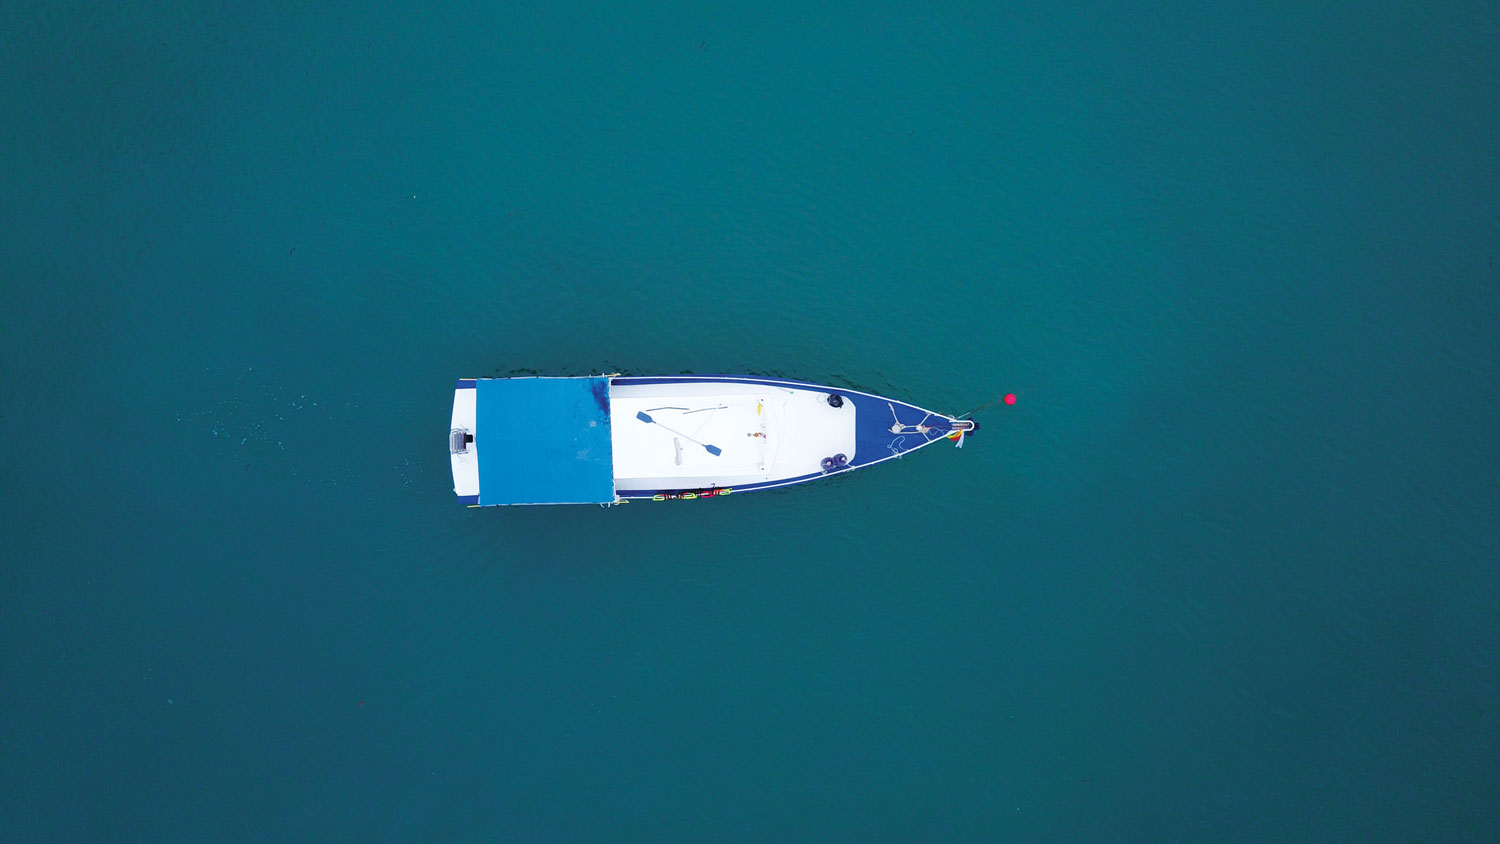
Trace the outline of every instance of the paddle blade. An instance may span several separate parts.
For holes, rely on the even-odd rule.
[[[647,413],[643,412],[638,412],[636,415],[637,418],[644,422],[648,423],[652,423],[653,419]]]
[[[704,447],[711,455],[718,456],[722,455],[722,449],[716,446],[705,444]]]

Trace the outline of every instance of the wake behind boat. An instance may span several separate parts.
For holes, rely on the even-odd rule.
[[[896,458],[946,438],[960,446],[978,424],[870,393],[783,379],[748,376],[618,376],[461,379],[456,383],[450,434],[450,454],[456,495],[467,506],[581,503],[608,504],[626,500],[712,497],[806,482]]]

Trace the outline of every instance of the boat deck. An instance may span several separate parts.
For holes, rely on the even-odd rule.
[[[827,394],[766,383],[738,383],[653,380],[649,383],[622,383],[620,378],[611,386],[612,429],[616,487],[625,490],[670,490],[755,485],[820,472],[820,460],[835,453],[852,454],[856,446],[854,407],[835,409],[826,403]]]
[[[949,418],[916,406],[868,393],[782,379],[735,376],[708,375],[649,377],[616,376],[610,385],[614,419],[617,494],[628,499],[688,490],[730,487],[740,492],[785,485],[823,477],[822,458],[844,453],[849,462],[846,471],[899,457],[941,438],[952,429]],[[672,434],[664,430],[651,431],[656,443],[633,439],[659,425],[629,418],[637,411],[620,409],[634,397],[642,398],[641,407],[678,405],[689,410],[647,412],[653,419],[703,442],[723,448],[725,458],[731,457],[730,445],[754,433],[754,424],[765,424],[767,462],[740,474],[695,474],[713,468],[713,457],[703,448],[683,440],[683,472],[661,471],[647,476],[645,466],[632,466],[629,473],[620,470],[626,453],[647,445],[653,454],[675,459]],[[709,401],[732,405],[720,411],[730,421],[727,427],[714,426],[713,439],[705,438],[710,424],[699,430],[674,424],[666,414],[676,413],[685,421],[709,412],[690,412],[713,406]],[[755,400],[765,423],[752,422],[750,402]],[[828,397],[835,392],[844,398],[843,408],[829,406]],[[734,454],[736,462],[744,458],[744,451]],[[650,457],[649,462],[659,465],[661,457]],[[723,464],[740,468],[750,464]]]
[[[650,391],[632,395],[628,389],[613,391],[611,398],[614,469],[617,482],[633,483],[642,478],[681,479],[764,476],[775,451],[768,447],[774,429],[763,397],[752,394],[731,395],[665,396]]]

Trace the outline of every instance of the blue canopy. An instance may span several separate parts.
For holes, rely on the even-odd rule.
[[[479,505],[586,503],[603,503],[615,501],[608,377],[538,378],[478,379],[474,437],[479,469]]]

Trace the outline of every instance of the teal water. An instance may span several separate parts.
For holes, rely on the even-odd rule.
[[[1500,49],[1500,7],[1487,3],[1160,4],[1146,12],[1107,4],[251,4],[231,13],[183,3],[22,2],[0,7],[0,833],[4,841],[1480,841],[1500,835],[1500,390]],[[599,373],[760,372],[866,388],[953,413],[1015,391],[962,451],[942,447],[822,484],[714,501],[470,511],[452,502],[444,436],[456,376]]]

